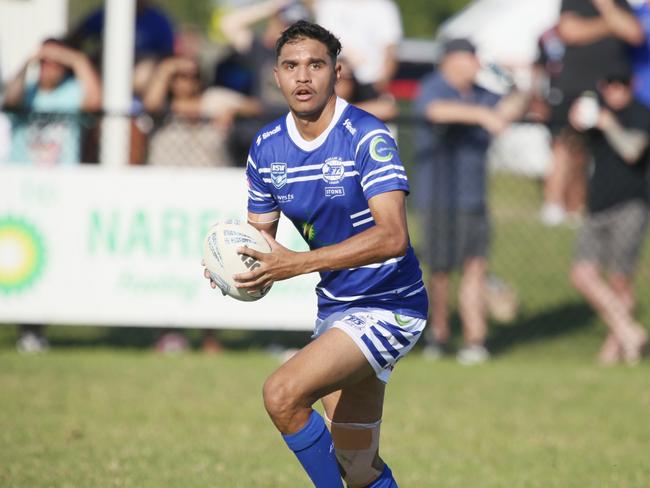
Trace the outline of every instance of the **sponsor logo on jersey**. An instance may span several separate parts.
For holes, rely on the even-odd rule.
[[[338,197],[342,197],[345,196],[345,192],[344,187],[338,186],[334,187],[326,187],[325,190],[325,196],[331,199]]]
[[[276,195],[276,199],[281,203],[289,203],[293,201],[295,197],[293,193],[288,193],[290,194],[282,195]]]
[[[349,315],[343,318],[343,322],[345,322],[360,330],[362,330],[366,327],[367,323],[367,321],[363,318],[357,315]]]
[[[343,163],[340,158],[328,158],[325,162],[322,168],[322,174],[324,181],[330,184],[338,184],[343,180],[345,172],[345,167]]]
[[[307,242],[311,242],[315,239],[316,235],[316,231],[313,224],[307,222],[303,222],[301,226],[301,233],[303,237]]]
[[[357,129],[353,127],[353,126],[348,117],[344,122],[343,125],[353,136],[356,135],[357,131]]]
[[[271,179],[273,184],[275,188],[279,189],[286,185],[287,181],[287,163],[275,162],[270,164],[271,174]]]
[[[256,144],[258,147],[262,141],[262,140],[266,140],[269,137],[277,133],[281,130],[281,126],[278,124],[272,129],[263,133],[257,137]]]
[[[369,146],[370,156],[376,161],[384,163],[392,160],[393,156],[394,148],[389,144],[384,136],[379,135],[374,137],[371,141]]]
[[[399,314],[395,313],[394,318],[397,323],[400,327],[405,327],[409,325],[413,320],[413,318],[411,317],[403,316]]]

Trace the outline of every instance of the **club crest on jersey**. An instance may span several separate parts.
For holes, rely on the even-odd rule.
[[[336,184],[340,183],[343,179],[345,175],[345,167],[342,161],[338,158],[328,158],[325,162],[322,168],[322,174],[324,181],[330,184]]]
[[[287,163],[275,162],[270,164],[270,168],[271,180],[275,188],[279,189],[286,185],[287,181]]]
[[[387,162],[392,160],[393,156],[394,148],[389,144],[384,136],[379,135],[374,137],[371,141],[369,145],[369,149],[370,155],[375,161],[382,162]]]

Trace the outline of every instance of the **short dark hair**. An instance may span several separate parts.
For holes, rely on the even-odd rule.
[[[608,73],[604,78],[604,82],[607,84],[611,84],[616,83],[621,84],[627,86],[631,86],[633,79],[632,73],[628,70],[620,70],[620,71]]]
[[[283,31],[281,35],[276,42],[275,48],[276,54],[276,60],[279,56],[281,51],[285,44],[295,42],[301,39],[313,39],[318,41],[325,45],[329,55],[334,62],[341,51],[341,45],[339,40],[328,30],[317,24],[303,20],[299,20],[291,25]]]

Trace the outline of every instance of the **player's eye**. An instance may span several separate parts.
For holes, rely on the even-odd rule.
[[[321,68],[322,66],[322,64],[320,63],[313,63],[312,62],[311,67],[313,70],[317,70]]]

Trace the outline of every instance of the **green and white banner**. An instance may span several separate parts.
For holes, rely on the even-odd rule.
[[[46,169],[0,167],[0,323],[43,323],[194,327],[307,330],[312,328],[316,310],[314,289],[318,275],[303,276],[275,284],[268,296],[256,302],[239,302],[212,289],[202,275],[201,256],[203,238],[214,221],[229,218],[244,218],[247,194],[245,176],[242,169],[171,169],[139,167],[111,170],[93,166]],[[279,242],[294,250],[306,250],[306,245],[290,223],[282,219],[278,236]]]

